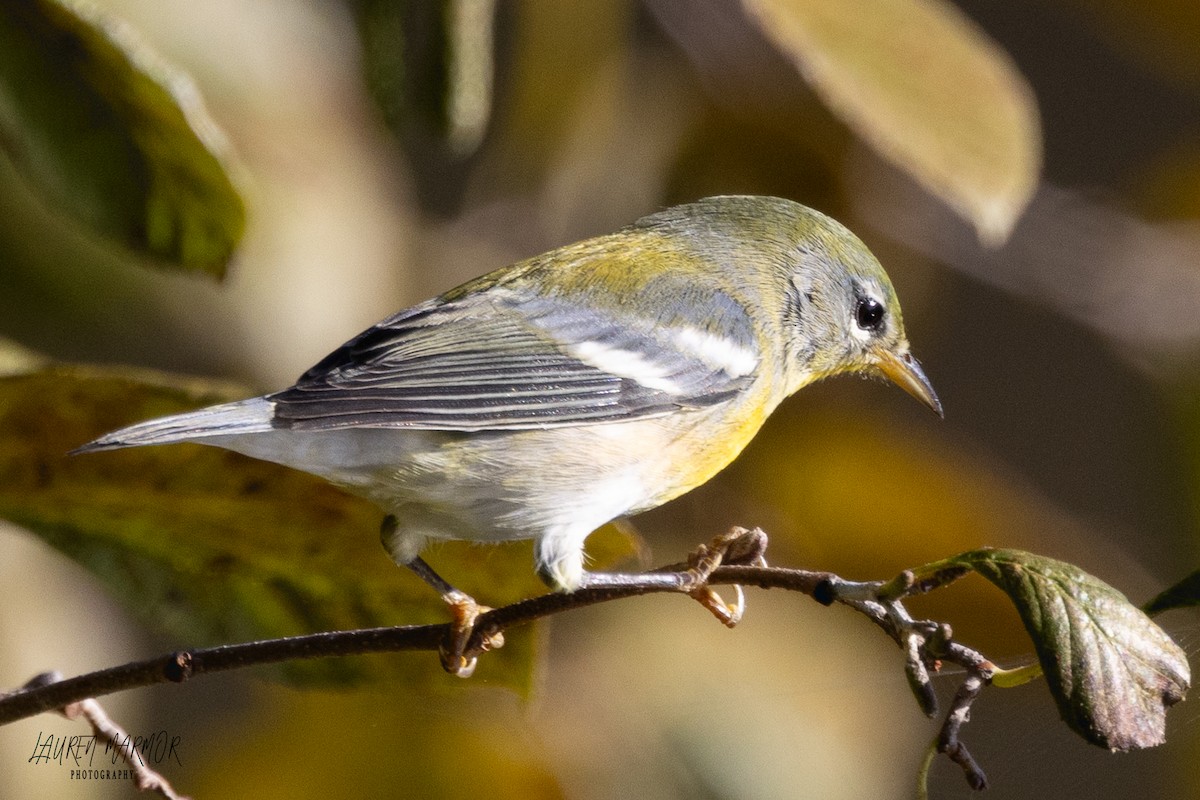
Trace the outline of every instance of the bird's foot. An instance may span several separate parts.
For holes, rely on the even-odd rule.
[[[505,641],[502,632],[496,631],[475,638],[477,619],[492,609],[478,604],[474,598],[451,585],[420,557],[415,557],[401,563],[438,592],[451,611],[452,617],[449,630],[439,648],[440,662],[446,671],[459,677],[468,678],[474,673],[478,653],[501,647]],[[383,522],[382,537],[385,543],[389,542],[396,525],[395,517],[389,515]]]
[[[446,671],[458,677],[467,678],[472,675],[477,665],[479,652],[484,652],[504,646],[503,632],[492,632],[482,637],[468,655],[468,647],[472,644],[477,619],[492,609],[479,603],[464,592],[454,589],[442,595],[452,614],[451,627],[439,649],[441,664]]]
[[[732,604],[727,603],[708,583],[709,576],[721,565],[743,565],[766,566],[765,554],[767,545],[767,535],[760,529],[749,530],[739,527],[733,527],[728,531],[715,537],[709,544],[700,546],[689,555],[685,589],[689,595],[712,613],[722,624],[732,628],[741,621],[745,610],[744,591],[740,585],[734,584],[733,588],[736,594],[736,601]]]

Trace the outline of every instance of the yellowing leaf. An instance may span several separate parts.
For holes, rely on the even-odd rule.
[[[244,230],[244,203],[226,170],[227,146],[205,109],[191,80],[153,54],[128,26],[98,14],[87,6],[56,0],[14,0],[0,4],[0,145],[30,183],[49,202],[97,234],[162,263],[172,263],[221,276]]]
[[[1041,158],[1040,127],[1031,91],[1008,57],[951,4],[940,0],[861,0],[852,4],[837,0],[742,0],[765,34],[796,66],[832,109],[884,156],[899,165],[973,223],[983,240],[997,244],[1005,239],[1037,186]]]

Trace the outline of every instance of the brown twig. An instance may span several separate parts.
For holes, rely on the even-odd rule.
[[[958,737],[975,697],[989,684],[996,668],[981,653],[951,640],[949,625],[911,618],[900,602],[907,596],[930,590],[959,576],[951,573],[934,580],[915,580],[909,571],[888,582],[849,582],[831,573],[765,566],[762,554],[766,536],[757,530],[744,532],[755,540],[753,548],[736,537],[718,537],[703,555],[711,560],[711,548],[720,543],[726,562],[739,559],[743,550],[751,563],[706,565],[702,586],[731,585],[785,590],[807,594],[825,605],[843,604],[863,614],[892,637],[906,654],[906,670],[917,702],[928,716],[938,712],[929,674],[946,662],[961,666],[967,675],[943,721],[937,741],[939,751],[961,766],[971,788],[982,789],[987,780]],[[66,679],[46,680],[44,676],[13,692],[0,696],[0,725],[48,711],[70,709],[101,695],[159,683],[182,682],[203,674],[300,659],[415,650],[438,651],[451,632],[450,623],[337,631],[177,652]],[[693,562],[655,570],[641,583],[632,575],[625,582],[539,596],[487,611],[478,617],[464,652],[470,657],[485,651],[487,643],[509,628],[574,609],[646,594],[670,592],[690,595],[712,610],[712,593],[698,591]],[[672,583],[661,578],[674,571],[683,577]]]
[[[134,741],[124,729],[112,719],[96,699],[86,698],[62,707],[58,711],[70,721],[82,717],[90,726],[97,741],[105,744],[108,751],[113,752],[129,766],[135,785],[139,791],[152,791],[169,800],[189,800],[186,796],[179,795],[165,778],[147,765],[134,745]],[[61,673],[51,671],[39,674],[26,683],[23,689],[34,689],[50,686],[62,681]]]

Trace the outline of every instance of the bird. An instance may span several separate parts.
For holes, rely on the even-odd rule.
[[[485,274],[434,298],[395,313],[339,347],[281,391],[130,425],[75,449],[75,454],[183,441],[212,445],[310,473],[374,502],[385,512],[380,536],[389,555],[434,587],[453,608],[460,646],[480,608],[475,601],[446,582],[420,557],[427,544],[439,540],[504,541],[533,539],[536,571],[552,589],[566,592],[620,581],[619,575],[586,571],[584,543],[602,525],[658,506],[706,482],[734,460],[784,399],[814,381],[848,372],[888,378],[941,416],[943,406],[908,343],[897,295],[883,267],[856,235],[824,213],[783,198],[729,194],[666,208],[610,233],[570,244]],[[443,663],[452,672],[469,675],[475,660],[443,650]]]

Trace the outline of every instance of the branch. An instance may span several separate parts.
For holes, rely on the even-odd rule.
[[[89,673],[43,685],[36,685],[0,695],[0,725],[59,709],[80,700],[161,683],[181,683],[200,675],[300,659],[418,650],[437,651],[452,627],[449,623],[386,627],[327,632],[176,652]],[[569,610],[651,593],[680,592],[664,586],[626,586],[583,589],[567,594],[552,593],[496,608],[478,616],[472,641],[476,650],[482,637]],[[829,574],[779,568],[734,566],[717,568],[709,578],[712,585],[739,584],[796,591],[810,595]]]
[[[129,766],[135,785],[139,791],[152,791],[169,800],[189,800],[176,792],[169,782],[144,762],[129,735],[120,725],[113,721],[95,699],[88,698],[67,705],[59,710],[67,719],[73,720],[82,717],[90,725],[97,740],[104,743],[108,751],[114,752]],[[47,672],[34,677],[22,688],[29,689],[52,685],[62,680],[61,673]]]
[[[913,692],[926,716],[935,716],[938,707],[928,674],[947,662],[961,666],[967,674],[937,738],[938,749],[961,766],[972,788],[984,788],[986,780],[958,737],[960,727],[967,720],[970,705],[995,674],[997,668],[979,652],[952,641],[949,625],[912,619],[899,601],[905,597],[943,586],[967,571],[949,568],[915,577],[909,570],[889,582],[850,582],[828,572],[768,567],[762,557],[767,537],[761,531],[734,530],[695,552],[687,564],[668,566],[641,576],[621,576],[619,583],[586,587],[570,593],[551,593],[487,611],[476,619],[464,650],[466,657],[480,654],[507,629],[574,609],[651,593],[685,593],[698,601],[727,624],[734,625],[741,614],[740,602],[731,610],[709,587],[734,584],[740,599],[742,586],[791,591],[809,595],[824,605],[843,604],[863,614],[893,638],[906,654],[906,669]],[[457,632],[450,623],[337,631],[176,652],[62,680],[52,673],[37,678],[19,690],[0,696],[0,725],[52,710],[63,711],[91,698],[157,683],[181,683],[199,675],[299,659],[414,650],[440,650]]]

